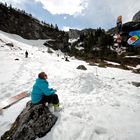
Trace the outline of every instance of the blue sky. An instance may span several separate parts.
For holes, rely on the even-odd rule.
[[[0,0],[0,2],[10,4],[14,7],[25,10],[26,12],[31,14],[38,19],[50,24],[52,23],[53,25],[57,24],[60,29],[65,30],[69,29],[70,28],[78,29],[91,28],[95,28],[93,29],[100,27],[106,29],[106,30],[116,26],[116,20],[117,16],[122,15],[123,17],[123,23],[127,22],[132,20],[132,18],[136,12],[137,13],[140,9],[140,1],[136,0],[84,0]]]

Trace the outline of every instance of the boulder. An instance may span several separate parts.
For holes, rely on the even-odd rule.
[[[138,11],[133,17],[133,21],[140,21],[140,11]]]
[[[133,73],[135,73],[140,74],[140,68],[136,69],[133,69]]]
[[[140,82],[132,82],[133,85],[137,87],[140,87]]]
[[[16,58],[14,59],[18,61],[20,59]]]
[[[76,68],[82,70],[87,70],[87,69],[84,65],[80,65]]]
[[[12,47],[14,47],[13,43],[6,43],[5,45]]]
[[[50,112],[47,106],[42,105],[42,104],[37,105],[33,105],[32,106],[31,101],[29,101],[26,106],[26,107],[17,118],[15,121],[12,125],[10,129],[6,132],[5,132],[1,138],[1,140],[36,140],[34,139],[39,138],[45,136],[51,129],[57,120],[57,117]]]

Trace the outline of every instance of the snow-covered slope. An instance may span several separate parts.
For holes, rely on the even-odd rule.
[[[77,60],[73,58],[69,58],[70,62],[64,61],[62,54],[58,57],[56,53],[50,54],[47,53],[47,48],[41,44],[46,40],[39,40],[35,41],[31,40],[26,40],[18,36],[5,33],[0,31],[0,91],[0,102],[5,99],[26,90],[31,90],[33,84],[39,72],[45,71],[48,75],[50,86],[57,89],[57,93],[64,108],[61,112],[57,114],[59,118],[57,122],[50,132],[44,137],[38,140],[109,140],[140,140],[140,88],[136,87],[131,84],[131,81],[140,82],[140,75],[132,73],[128,71],[112,68],[101,68],[94,66],[89,66],[86,62]],[[25,106],[30,97],[28,97],[15,104],[2,112],[4,113],[0,115],[0,136],[8,129]],[[82,64],[87,67],[87,71],[77,70],[77,66]],[[14,47],[7,46],[4,44],[10,42],[14,43]],[[26,50],[29,52],[29,58],[25,58],[24,54]],[[20,60],[14,60],[18,58]]]

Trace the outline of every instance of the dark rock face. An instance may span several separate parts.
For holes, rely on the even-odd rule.
[[[122,28],[123,32],[128,33],[131,31],[138,30],[140,29],[140,21],[134,21],[132,22],[128,22],[124,24],[123,24]]]
[[[140,82],[132,82],[133,85],[137,87],[140,87]]]
[[[15,122],[13,124],[11,128],[6,132],[5,133],[1,138],[1,140],[34,140],[38,137],[42,137],[46,135],[48,131],[50,131],[53,126],[57,120],[57,117],[52,114],[48,109],[49,108],[45,106],[45,108],[42,104],[38,105],[32,105],[31,102],[28,102],[26,106],[26,107],[17,118]]]
[[[23,37],[24,38],[28,39],[32,39],[47,38],[48,36],[43,31],[43,26],[40,25],[39,21],[36,21],[38,20],[32,18],[32,17],[27,15],[23,13],[21,13],[10,7],[7,7],[2,4],[0,4],[0,30],[10,33],[17,34]]]
[[[138,11],[133,17],[133,21],[140,21],[140,11]]]
[[[51,48],[55,50],[59,50],[59,49],[63,52],[68,52],[69,48],[68,50],[69,43],[68,42],[69,37],[68,39],[68,34],[67,34],[64,32],[61,33],[63,34],[58,34],[54,33],[55,38],[54,38],[51,40],[46,41],[44,44],[46,46]]]
[[[78,38],[80,35],[80,31],[76,29],[70,29],[68,33],[69,33],[69,38],[74,39]]]
[[[127,65],[131,64],[131,65],[135,66],[140,64],[140,57],[124,57],[122,60],[123,63]]]
[[[62,31],[59,30],[59,29],[52,26],[48,24],[40,22],[40,21],[32,17],[32,15],[30,14],[25,13],[25,11],[21,11],[13,9],[12,7],[8,7],[1,3],[0,4],[0,30],[10,33],[19,35],[24,38],[27,39],[51,39],[55,40],[55,46],[52,46],[52,47],[57,49],[57,45],[60,49],[60,44],[62,49],[63,48],[68,45],[68,35],[66,32]]]
[[[87,70],[87,69],[84,65],[80,65],[76,68],[82,70]]]
[[[133,73],[135,73],[140,74],[140,68],[136,69],[133,69]]]
[[[89,28],[89,29],[80,30],[74,29],[70,29],[68,33],[69,35],[70,40],[71,39],[75,39],[79,37],[81,36],[79,35],[84,35],[82,34],[87,35],[90,33],[92,33],[94,36],[95,32],[95,29],[93,29]]]

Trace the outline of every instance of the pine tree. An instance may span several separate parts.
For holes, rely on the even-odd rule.
[[[59,29],[56,23],[55,25],[55,30],[59,31]]]

